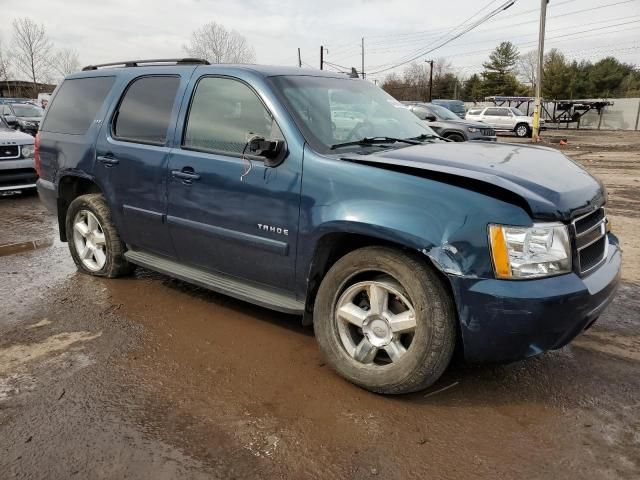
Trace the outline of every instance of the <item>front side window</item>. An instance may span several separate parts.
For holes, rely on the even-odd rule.
[[[430,107],[436,116],[442,119],[447,120],[452,120],[457,121],[461,119],[458,116],[450,110],[441,106],[437,105],[431,105]]]
[[[137,79],[128,87],[114,116],[113,125],[113,136],[117,139],[134,142],[161,145],[165,143],[177,90],[181,79],[174,76],[150,76]]]
[[[183,140],[183,146],[190,149],[237,154],[242,154],[245,150],[248,140],[255,135],[274,140],[283,140],[282,134],[270,113],[251,88],[237,80],[219,77],[204,77],[198,83],[192,99]]]
[[[489,116],[499,116],[501,115],[500,110],[502,109],[494,108],[487,108],[484,114],[484,115]]]
[[[509,109],[507,108],[500,108],[499,111],[498,115],[501,116],[507,116],[507,117],[511,116],[511,113]]]

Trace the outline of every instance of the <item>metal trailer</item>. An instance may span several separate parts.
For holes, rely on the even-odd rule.
[[[566,124],[567,129],[570,123],[576,123],[579,129],[581,117],[591,110],[597,110],[599,117],[598,128],[600,128],[602,117],[602,113],[605,107],[614,105],[613,101],[603,100],[559,100],[547,101],[542,99],[541,107],[542,107],[541,115],[547,123]],[[497,106],[512,106],[521,110],[524,110],[523,106],[526,105],[526,115],[532,115],[535,101],[535,97],[515,96],[491,96],[485,97],[485,101],[493,102]],[[549,104],[554,106],[550,109]]]

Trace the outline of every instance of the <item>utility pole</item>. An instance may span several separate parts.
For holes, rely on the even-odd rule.
[[[301,55],[301,51],[299,47],[298,48],[298,67],[301,68],[302,66]]]
[[[320,70],[323,70],[323,65],[324,47],[322,46],[320,46]]]
[[[428,63],[430,64],[430,68],[429,87],[429,93],[428,102],[431,102],[432,100],[432,90],[433,70],[433,66],[434,62],[433,60],[429,60]]]
[[[362,52],[361,56],[362,56],[361,68],[361,72],[362,78],[363,80],[365,78],[364,65],[364,37],[362,37],[361,42],[361,46]]]
[[[548,0],[541,0],[540,22],[539,29],[538,54],[537,72],[533,123],[532,142],[536,142],[539,141],[539,131],[541,111],[541,88],[543,72],[544,54],[545,22],[546,24],[546,11]]]

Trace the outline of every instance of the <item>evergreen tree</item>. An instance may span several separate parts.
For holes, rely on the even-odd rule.
[[[501,42],[489,56],[489,61],[483,63],[484,71],[482,72],[483,82],[483,89],[487,95],[513,95],[517,93],[519,89],[519,83],[514,73],[519,56],[518,49],[510,42]]]

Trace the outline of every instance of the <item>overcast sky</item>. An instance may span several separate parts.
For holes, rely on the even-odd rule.
[[[435,1],[415,0],[318,0],[314,1],[300,0],[100,0],[0,0],[0,38],[6,47],[10,46],[12,34],[11,19],[26,16],[43,23],[56,47],[77,49],[83,64],[138,58],[185,56],[183,46],[194,29],[209,21],[216,21],[243,34],[255,48],[257,63],[297,65],[297,47],[302,48],[302,61],[317,69],[320,45],[327,46],[326,60],[342,66],[360,68],[360,39],[365,37],[365,72],[375,72],[425,50],[433,42],[485,7],[487,12],[505,0],[453,0]],[[551,0],[548,9],[547,46],[561,48],[571,58],[597,59],[612,54],[624,61],[640,65],[640,0]],[[490,21],[442,48],[418,59],[445,57],[452,63],[456,71],[466,76],[481,69],[481,64],[499,41],[511,40],[524,52],[536,47],[539,0],[517,0],[516,4]],[[382,78],[388,71],[371,77]]]

